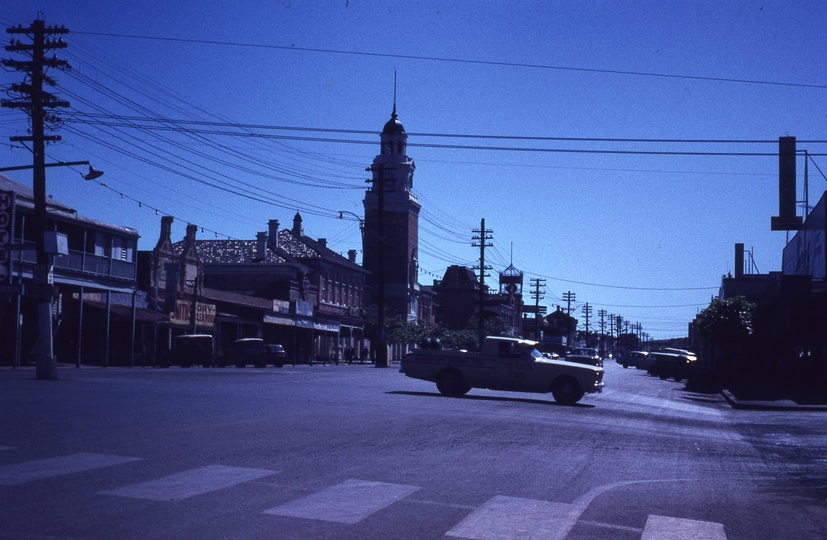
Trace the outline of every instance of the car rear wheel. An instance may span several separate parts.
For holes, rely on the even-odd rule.
[[[555,402],[564,405],[571,405],[576,403],[583,397],[584,393],[577,381],[570,377],[561,377],[554,382],[552,388],[552,392]]]
[[[440,373],[436,381],[437,388],[441,394],[454,397],[458,397],[464,395],[470,390],[470,386],[466,384],[461,373],[454,369],[449,369]]]

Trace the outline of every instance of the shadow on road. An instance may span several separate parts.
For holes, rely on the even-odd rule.
[[[404,395],[425,397],[468,400],[489,401],[512,402],[516,402],[540,405],[561,406],[568,406],[562,405],[553,401],[537,399],[495,396],[466,395],[459,397],[453,397],[445,396],[439,393],[429,392],[399,391],[390,391],[386,394]],[[569,406],[576,408],[595,408],[595,405],[577,403]]]

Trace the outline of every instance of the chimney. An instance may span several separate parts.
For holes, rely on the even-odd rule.
[[[292,232],[297,236],[303,236],[302,219],[301,215],[297,212],[294,217],[293,222],[293,227]]]
[[[256,250],[254,258],[254,261],[263,261],[266,259],[267,237],[267,232],[258,232],[256,238]]]
[[[268,223],[269,229],[269,233],[267,239],[267,246],[274,250],[278,247],[278,239],[279,221],[275,219],[271,219]]]
[[[168,216],[164,215],[166,216],[162,216],[160,233],[158,242],[156,246],[156,249],[165,244],[170,245],[172,244],[171,237],[171,227],[174,219],[172,216]]]
[[[185,246],[184,250],[194,247],[198,226],[193,224],[188,224],[186,229]]]
[[[357,250],[353,249],[349,250],[348,251],[348,258],[349,262],[354,263],[355,265],[356,261]]]
[[[327,247],[327,239],[325,238],[318,238],[318,243],[323,247]]]
[[[744,243],[735,243],[735,278],[738,279],[743,278],[744,270]]]

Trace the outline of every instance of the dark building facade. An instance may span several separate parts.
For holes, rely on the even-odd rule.
[[[35,283],[36,245],[34,219],[34,197],[32,189],[0,174],[0,192],[13,193],[15,201],[13,220],[10,209],[4,212],[13,228],[4,256],[11,269],[5,282],[19,293],[0,295],[0,365],[23,365],[33,362],[39,329],[37,315],[38,295],[47,288],[52,290],[53,350],[58,362],[63,364],[130,365],[141,361],[141,323],[152,317],[145,308],[145,299],[137,289],[137,244],[139,236],[135,229],[115,225],[78,215],[77,211],[54,199],[47,199],[47,232],[55,234],[62,246],[53,257],[53,283]]]
[[[745,271],[743,243],[735,246],[735,274],[723,277],[718,298],[725,299],[741,296],[755,305],[752,337],[747,344],[735,349],[711,343],[690,325],[690,337],[704,365],[710,369],[718,379],[735,390],[758,393],[772,397],[790,397],[827,403],[827,292],[825,277],[825,241],[827,230],[825,215],[827,197],[823,196],[783,250],[782,271],[765,274],[753,274]]]

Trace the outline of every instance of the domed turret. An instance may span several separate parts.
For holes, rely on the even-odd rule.
[[[399,120],[396,111],[396,105],[394,104],[392,115],[390,120],[386,123],[380,136],[382,148],[381,155],[392,155],[405,156],[406,150],[407,135],[403,126]]]
[[[405,133],[404,127],[398,119],[398,116],[396,112],[395,105],[394,107],[391,118],[385,125],[383,129],[382,134],[390,135],[397,134]]]

